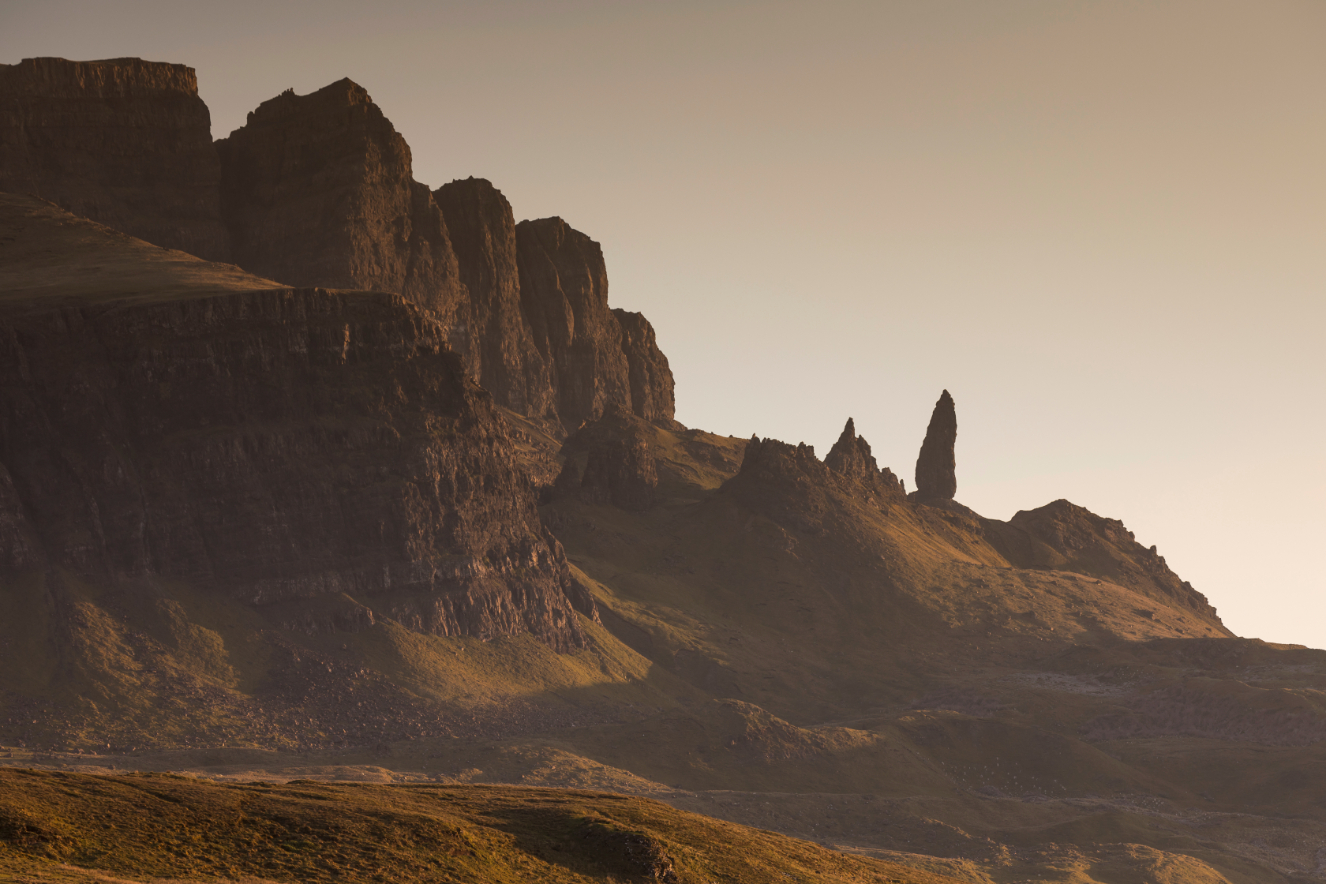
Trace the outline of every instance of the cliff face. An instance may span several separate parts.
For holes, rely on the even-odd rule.
[[[667,359],[657,344],[653,327],[642,314],[614,308],[612,312],[622,328],[624,350],[628,366],[631,395],[631,408],[634,414],[651,421],[671,421],[675,415],[674,382]]]
[[[129,59],[83,62],[41,57],[0,68],[0,191],[35,194],[73,212],[161,246],[182,250],[210,260],[230,260],[229,238],[220,213],[220,165],[212,143],[208,108],[198,96],[195,72],[186,66]]]
[[[673,416],[673,380],[665,359],[655,344],[653,329],[642,316],[609,309],[606,267],[599,244],[556,217],[523,222],[515,227],[522,304],[535,344],[549,365],[557,395],[557,411],[565,428],[572,431],[583,421],[596,419],[616,405],[648,420],[671,420]]]
[[[506,198],[486,180],[473,178],[450,182],[432,193],[443,214],[457,257],[461,283],[466,295],[456,309],[452,329],[452,341],[472,375],[505,406],[523,415],[539,417],[556,415],[556,398],[549,369],[542,352],[535,347],[531,330],[522,310],[514,215]]]
[[[113,300],[81,307],[44,307],[42,299],[0,301],[0,561],[8,571],[58,568],[100,582],[176,579],[280,612],[312,629],[357,628],[384,614],[421,633],[491,636],[533,632],[559,648],[577,647],[584,641],[568,602],[569,573],[560,547],[538,520],[534,491],[515,461],[507,427],[486,393],[472,384],[445,343],[445,329],[425,311],[395,295],[310,290],[200,295],[136,304]]]
[[[191,68],[123,59],[94,62],[36,59],[0,68],[0,87],[14,99],[0,109],[0,190],[36,194],[94,220],[156,243],[214,260],[232,260],[247,271],[287,285],[392,292],[426,308],[447,328],[447,338],[471,376],[492,392],[498,403],[522,415],[553,421],[568,430],[617,406],[650,420],[672,420],[673,378],[648,322],[640,315],[608,309],[606,269],[597,243],[554,218],[516,226],[509,203],[487,180],[456,181],[433,192],[413,179],[410,148],[361,86],[344,79],[306,96],[288,92],[263,103],[230,137],[211,143],[209,117]]]
[[[349,80],[341,80],[304,97],[288,92],[266,102],[249,115],[247,124],[216,144],[223,170],[223,212],[233,235],[235,262],[254,273],[294,286],[320,286],[399,293],[448,320],[459,298],[458,271],[445,224],[427,188],[412,179],[410,149],[363,88]]]

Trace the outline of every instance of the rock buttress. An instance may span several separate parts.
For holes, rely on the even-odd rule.
[[[616,407],[648,420],[670,422],[674,413],[674,381],[665,357],[657,345],[653,328],[642,315],[609,308],[606,266],[599,244],[556,217],[519,223],[516,228],[522,306],[536,345],[550,366],[557,395],[557,411],[564,427],[571,432],[584,421],[597,419]]]
[[[363,88],[346,78],[305,96],[282,93],[250,112],[246,125],[216,143],[222,166],[222,209],[232,235],[235,262],[248,271],[293,286],[317,286],[398,293],[429,309],[450,325],[461,296],[457,264],[443,217],[427,187],[413,180],[410,148]]]
[[[0,190],[34,194],[78,214],[160,246],[185,251],[213,261],[230,261],[229,237],[221,218],[219,186],[221,171],[212,141],[209,110],[198,95],[195,71],[189,67],[130,58],[80,62],[56,58],[34,58],[0,69]]]
[[[658,346],[653,327],[642,314],[613,308],[612,313],[619,323],[623,334],[623,348],[627,359],[631,397],[630,407],[635,415],[651,421],[672,422],[675,412],[674,381],[667,358]]]
[[[470,373],[503,405],[523,415],[534,417],[556,416],[556,402],[549,369],[542,352],[535,347],[531,331],[522,310],[514,215],[506,198],[487,180],[472,178],[450,182],[432,193],[444,216],[458,262],[460,280],[466,295],[456,312],[450,337]]]
[[[137,305],[6,309],[0,319],[0,563],[7,571],[57,569],[99,584],[167,578],[232,596],[313,628],[357,628],[384,616],[424,633],[489,637],[531,632],[563,650],[585,642],[566,595],[574,591],[561,547],[540,522],[534,490],[513,459],[511,440],[488,395],[469,381],[430,314],[394,295],[301,290],[237,294]],[[304,616],[349,606],[360,616]]]

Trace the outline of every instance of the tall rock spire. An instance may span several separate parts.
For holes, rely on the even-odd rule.
[[[957,431],[957,424],[954,402],[948,391],[944,390],[936,404],[919,454],[915,472],[917,498],[923,500],[952,500],[956,492],[955,455],[954,451]]]

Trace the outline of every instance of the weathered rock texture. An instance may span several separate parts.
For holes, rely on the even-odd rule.
[[[452,315],[451,338],[470,372],[500,403],[523,415],[539,417],[556,415],[556,398],[549,369],[543,354],[536,346],[522,307],[514,215],[506,198],[488,180],[471,178],[450,182],[432,193],[441,209],[457,256],[460,276],[465,296]]]
[[[410,148],[362,87],[347,78],[303,97],[288,91],[264,103],[229,137],[212,143],[209,117],[191,68],[126,59],[86,62],[31,58],[16,66],[0,66],[0,86],[7,100],[0,110],[0,190],[35,193],[80,214],[155,243],[214,260],[233,261],[249,272],[287,285],[392,292],[429,309],[446,326],[448,340],[470,375],[491,391],[498,403],[524,416],[550,420],[564,432],[617,406],[653,421],[671,421],[674,411],[672,376],[649,323],[641,315],[607,308],[607,273],[598,244],[556,218],[516,225],[508,201],[485,180],[455,181],[433,192],[413,179]]]
[[[435,318],[396,295],[305,289],[71,307],[0,298],[0,563],[10,571],[55,568],[107,583],[163,578],[230,594],[309,628],[359,628],[382,614],[420,632],[490,636],[534,632],[561,649],[584,642],[568,601],[569,573],[561,548],[540,522],[534,490],[515,462],[508,430],[488,395],[469,381]]]
[[[1143,547],[1121,521],[1099,516],[1066,500],[1057,500],[1040,508],[1016,513],[1008,523],[986,522],[991,542],[1017,567],[1078,572],[1099,577],[1170,604],[1177,604],[1214,619],[1217,613],[1205,596],[1175,574],[1154,548]]]
[[[627,359],[631,395],[630,406],[634,414],[653,421],[671,421],[675,415],[674,382],[667,359],[658,346],[653,327],[642,314],[614,308],[612,312],[622,328],[624,351]]]
[[[644,511],[654,503],[659,483],[656,459],[650,443],[650,429],[640,418],[618,411],[582,426],[566,440],[561,452],[565,460],[553,490],[555,495],[574,495],[590,503],[610,503],[625,510]]]
[[[630,379],[621,326],[607,305],[607,273],[601,249],[595,242],[556,217],[523,222],[516,227],[522,301],[536,346],[550,366],[558,398],[557,409],[565,427],[572,430],[582,422],[601,416],[612,403],[630,403]]]
[[[901,483],[889,468],[879,468],[872,454],[869,443],[862,437],[856,435],[853,418],[849,418],[839,438],[825,458],[825,467],[848,479],[857,482],[874,492],[886,497],[900,499],[905,496]]]
[[[245,125],[217,143],[223,170],[223,213],[232,232],[235,262],[251,272],[294,286],[314,286],[394,292],[431,309],[448,322],[461,294],[457,265],[442,215],[426,186],[413,181],[410,148],[362,88],[346,78],[303,97],[289,91],[258,106]]]
[[[0,68],[0,191],[35,194],[71,211],[161,246],[182,250],[212,260],[230,260],[229,238],[220,213],[220,165],[212,142],[208,109],[198,95],[193,68],[130,58],[78,63],[56,58],[38,58]]]
[[[944,390],[934,408],[918,458],[915,473],[917,499],[924,501],[937,501],[952,500],[956,494],[955,448],[957,425],[954,402],[948,391]]]

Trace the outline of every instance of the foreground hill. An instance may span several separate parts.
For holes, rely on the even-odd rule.
[[[675,882],[779,880],[892,884],[943,884],[953,879],[867,858],[848,857],[801,841],[676,810],[658,802],[600,793],[472,786],[386,786],[313,783],[226,785],[159,775],[99,777],[0,770],[0,876],[30,882],[195,881],[410,882],[600,882],[632,880]]]

